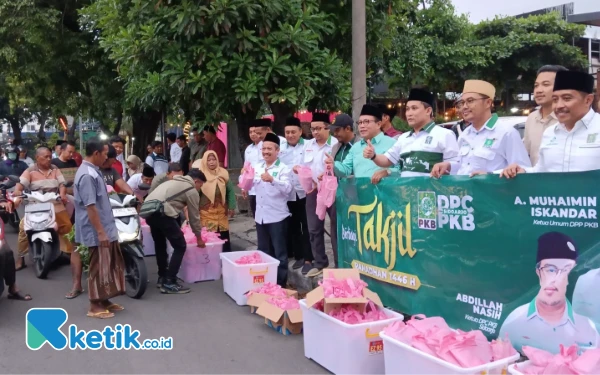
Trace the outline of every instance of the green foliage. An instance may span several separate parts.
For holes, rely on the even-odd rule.
[[[405,132],[410,131],[411,129],[407,122],[405,121],[401,118],[397,116],[392,120],[392,124],[394,128],[400,131]]]
[[[93,27],[100,30],[100,43],[119,68],[119,75],[124,83],[129,104],[144,107],[160,107],[166,103],[186,109],[186,120],[222,120],[239,110],[244,113],[258,111],[262,103],[286,103],[292,108],[302,108],[317,97],[320,108],[336,109],[349,99],[350,68],[332,51],[323,46],[323,36],[331,32],[335,27],[319,9],[317,0],[264,0],[164,1],[152,2],[124,0],[98,0],[84,10],[83,14]]]
[[[75,251],[79,253],[81,258],[84,273],[89,271],[90,258],[92,256],[90,255],[89,248],[83,245],[78,245]],[[70,233],[66,235],[67,240],[72,241],[70,242],[75,243],[75,226],[73,226]]]

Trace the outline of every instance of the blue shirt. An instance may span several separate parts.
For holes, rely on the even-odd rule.
[[[105,183],[100,169],[87,161],[83,161],[82,165],[78,169],[74,181],[75,214],[76,218],[75,225],[75,241],[88,247],[94,247],[99,246],[98,234],[89,219],[87,211],[88,206],[95,205],[97,211],[103,228],[110,242],[118,241],[118,232],[115,223]]]
[[[352,175],[358,178],[361,177],[372,177],[376,171],[383,169],[379,167],[372,161],[363,157],[363,151],[367,144],[364,139],[353,145],[348,154],[342,162],[336,161],[335,164],[335,175],[339,177],[344,177]],[[387,136],[383,133],[380,133],[370,141],[375,149],[376,154],[383,154],[391,148],[395,144],[396,140]],[[394,171],[398,171],[398,166],[394,166],[388,169]]]

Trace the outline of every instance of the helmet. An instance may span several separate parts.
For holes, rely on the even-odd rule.
[[[17,162],[19,159],[19,153],[20,151],[18,147],[14,145],[10,145],[5,148],[5,152],[7,160],[12,160],[10,161]]]

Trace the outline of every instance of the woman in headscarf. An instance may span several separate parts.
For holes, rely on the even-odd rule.
[[[200,214],[202,225],[210,231],[218,232],[221,238],[227,241],[223,246],[223,252],[227,252],[231,251],[229,232],[229,225],[228,218],[234,216],[236,205],[234,189],[227,170],[219,166],[217,155],[215,151],[206,151],[201,159],[193,163],[192,168],[199,168],[205,175],[207,180],[203,185],[200,192]]]
[[[129,180],[130,177],[143,171],[144,165],[141,159],[135,155],[131,155],[127,158],[126,162],[128,167],[126,173],[126,180]]]

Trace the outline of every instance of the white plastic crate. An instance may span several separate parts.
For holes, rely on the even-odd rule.
[[[379,332],[394,321],[403,320],[403,315],[387,309],[382,309],[390,319],[378,321],[351,325],[343,322],[313,308],[307,308],[305,300],[301,300],[300,304],[302,309],[304,326],[303,331],[305,356],[335,374],[384,374],[384,358],[383,353],[388,350],[379,336]]]
[[[149,226],[145,225],[146,226],[141,226],[142,235],[143,247],[144,256],[150,256],[155,255],[155,250],[154,241],[151,234]]]
[[[511,357],[479,366],[470,368],[464,368],[460,367],[428,354],[389,336],[381,331],[380,335],[384,342],[385,350],[384,354],[385,362],[385,374],[485,374],[506,374],[508,366],[516,361],[520,358],[520,354],[516,354]]]
[[[523,372],[520,371],[523,370],[532,362],[528,360],[523,362],[511,364],[508,368],[508,372],[509,374],[518,375],[523,375]],[[519,368],[517,370],[517,364]]]
[[[222,274],[222,264],[220,254],[222,253],[223,243],[206,243],[206,248],[200,248],[195,245],[189,245],[178,273],[178,277],[185,281],[187,283],[193,283],[202,281],[219,280]],[[193,251],[190,251],[189,247],[194,246]]]
[[[277,269],[280,262],[276,259],[259,250],[252,251],[242,251],[223,253],[220,254],[223,267],[223,282],[224,292],[228,294],[238,305],[243,306],[247,304],[247,297],[244,295],[251,290],[261,286],[266,282],[277,283]],[[240,265],[234,262],[238,259],[246,255],[250,255],[259,252],[264,262],[259,264]]]

